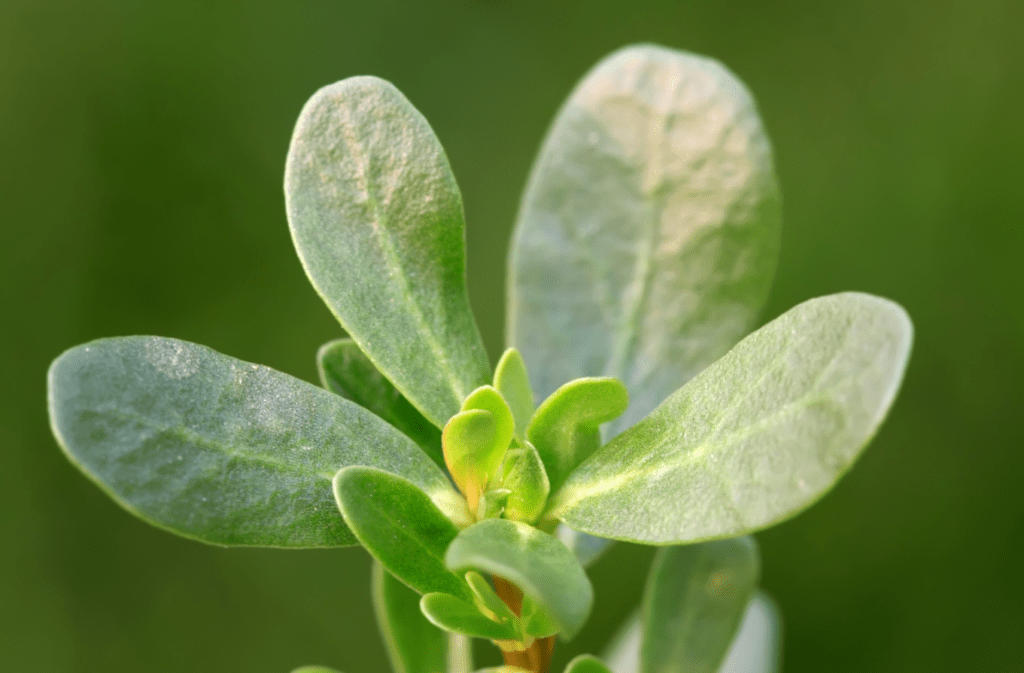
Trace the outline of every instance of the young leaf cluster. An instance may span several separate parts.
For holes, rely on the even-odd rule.
[[[507,668],[546,672],[557,635],[569,640],[582,629],[593,607],[593,590],[584,568],[614,539],[660,545],[641,606],[601,659],[586,654],[568,664],[570,673],[774,672],[778,662],[778,621],[771,601],[758,591],[759,557],[751,533],[793,516],[825,494],[854,461],[882,422],[900,384],[913,333],[905,312],[891,301],[854,292],[809,299],[751,334],[775,268],[781,213],[769,144],[750,94],[734,76],[713,60],[654,46],[634,46],[604,58],[577,86],[555,119],[529,179],[509,253],[507,349],[492,372],[466,297],[463,204],[446,156],[427,122],[394,86],[373,77],[353,77],[318,90],[300,113],[287,158],[285,189],[290,232],[309,279],[349,336],[323,345],[317,359],[324,389],[191,343],[157,337],[102,339],[64,352],[49,372],[49,406],[54,433],[68,457],[125,509],[171,532],[212,544],[310,548],[360,544],[375,558],[373,592],[377,618],[398,673],[470,671],[468,638],[486,638],[501,648]]]

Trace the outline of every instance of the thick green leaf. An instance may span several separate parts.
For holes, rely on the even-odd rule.
[[[318,350],[317,361],[321,381],[325,388],[350,400],[369,410],[400,430],[418,444],[439,467],[444,466],[441,448],[441,430],[426,419],[376,368],[351,339],[339,339],[325,344]]]
[[[770,146],[749,91],[732,73],[712,59],[651,45],[625,47],[604,59],[579,83],[558,114],[532,170],[513,237],[509,262],[507,343],[522,351],[536,392],[544,397],[566,381],[585,376],[612,376],[625,382],[631,397],[630,409],[610,427],[609,437],[643,418],[662,400],[727,351],[751,328],[767,294],[777,258],[781,211]]]
[[[781,654],[781,620],[774,602],[765,594],[759,591],[754,596],[748,606],[737,635],[723,664],[717,673],[776,673],[779,669]]]
[[[334,479],[334,493],[341,513],[359,541],[392,575],[420,593],[439,592],[449,593],[467,600],[472,600],[472,595],[463,579],[446,568],[444,559],[446,547],[460,533],[455,524],[420,490],[410,481],[373,468],[354,466],[339,471]]]
[[[523,446],[509,449],[502,470],[504,474],[503,486],[511,491],[506,504],[505,515],[509,519],[532,523],[539,517],[545,507],[550,490],[550,485],[544,466],[536,449],[531,443],[526,442]]]
[[[350,545],[356,542],[332,503],[330,481],[339,468],[352,464],[369,465],[407,478],[440,502],[456,497],[441,471],[406,437],[368,411],[326,391],[269,368],[237,360],[198,345],[171,339],[137,336],[94,341],[63,353],[49,371],[49,410],[54,433],[69,458],[123,507],[149,522],[184,536],[213,544],[284,547],[324,547]]]
[[[643,613],[643,641],[641,649],[641,673],[715,673],[724,659],[737,632],[747,606],[756,589],[759,573],[759,558],[754,538],[741,537],[684,546],[663,548],[659,551],[651,568],[644,596]]]
[[[588,654],[583,654],[575,657],[568,663],[565,669],[565,673],[611,673],[610,669],[598,658]]]
[[[498,435],[498,427],[494,415],[489,411],[481,409],[471,409],[457,414],[450,419],[442,432],[442,443],[445,462],[455,483],[466,496],[471,510],[476,513],[478,502],[489,480],[489,476],[483,466],[488,457],[499,452]]]
[[[475,571],[467,571],[464,576],[475,597],[474,602],[485,613],[490,612],[490,617],[499,623],[510,623],[514,621],[516,616],[508,606],[501,599],[485,578]]]
[[[501,623],[493,620],[481,613],[475,605],[444,593],[430,593],[423,596],[420,602],[420,607],[424,615],[436,626],[450,632],[494,640],[513,640],[519,637],[513,622]]]
[[[494,374],[494,386],[501,394],[509,406],[515,419],[515,437],[521,444],[525,437],[527,427],[534,412],[534,402],[525,363],[520,353],[515,348],[509,348],[504,352],[497,365]]]
[[[462,530],[448,548],[444,559],[448,568],[455,571],[475,570],[496,575],[514,584],[553,617],[567,640],[582,627],[588,616],[593,603],[593,591],[585,572],[570,551],[554,538],[528,525],[504,519],[487,519]]]
[[[380,563],[375,561],[373,566],[372,587],[373,601],[378,625],[383,638],[394,673],[438,673],[447,669],[447,635],[427,620],[420,609],[420,596],[386,571]]]
[[[485,483],[494,477],[514,436],[515,428],[515,422],[512,412],[499,392],[491,386],[487,385],[477,389],[463,402],[462,411],[481,410],[490,412],[493,416],[495,424],[495,431],[494,446],[492,450],[477,456],[478,463],[486,475]]]
[[[464,397],[490,379],[489,364],[469,306],[465,283],[464,223],[461,198],[445,154],[425,119],[393,85],[374,77],[353,77],[318,90],[303,108],[292,137],[285,174],[286,206],[293,239],[308,277],[339,321],[379,370],[433,423],[440,428],[459,408]]]
[[[794,515],[824,495],[848,469],[880,425],[898,389],[910,351],[913,330],[905,311],[893,302],[866,294],[846,293],[806,301],[746,338],[732,351],[669,398],[646,419],[601,448],[569,477],[560,493],[553,496],[550,514],[578,530],[601,536],[657,544],[676,544],[753,532]]]
[[[599,426],[619,416],[626,410],[628,403],[628,392],[621,382],[612,378],[583,378],[566,383],[548,397],[535,412],[527,431],[529,439],[534,445],[544,464],[553,491],[560,487],[566,476],[597,449],[601,440]]]

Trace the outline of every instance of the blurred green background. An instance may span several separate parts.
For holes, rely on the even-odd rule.
[[[501,351],[505,250],[523,182],[545,127],[575,81],[602,55],[629,42],[650,41],[711,55],[726,63],[754,92],[774,142],[785,201],[784,251],[765,320],[812,296],[857,289],[890,297],[908,307],[918,336],[904,389],[875,443],[836,490],[809,512],[761,534],[765,585],[782,606],[785,629],[785,672],[1019,671],[1024,657],[1024,530],[1022,400],[1024,314],[1022,185],[1024,61],[1021,46],[1024,6],[1019,0],[835,2],[803,1],[494,1],[254,2],[0,0],[0,205],[2,209],[0,488],[0,671],[281,673],[314,661],[352,673],[385,671],[386,661],[369,608],[367,558],[361,549],[319,551],[225,550],[175,538],[131,518],[78,473],[60,453],[47,427],[44,374],[50,361],[67,347],[105,335],[154,334],[187,339],[315,382],[314,350],[340,331],[304,277],[287,232],[281,183],[290,130],[306,97],[324,84],[358,73],[391,79],[429,119],[450,155],[466,204],[470,291],[492,358]],[[556,669],[574,652],[596,650],[638,598],[649,549],[621,545],[594,567],[597,610],[585,634],[559,650]]]

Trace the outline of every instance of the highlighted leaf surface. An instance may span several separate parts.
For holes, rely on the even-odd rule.
[[[420,593],[439,592],[449,593],[471,601],[472,595],[464,580],[447,569],[444,562],[445,550],[458,533],[458,528],[411,481],[371,468],[355,466],[340,470],[334,480],[334,492],[339,509],[361,544],[395,577]]]
[[[426,419],[394,386],[373,364],[351,339],[339,339],[323,345],[318,351],[317,362],[321,381],[325,388],[362,406],[380,417],[412,439],[440,466],[444,466],[441,448],[441,430]]]
[[[337,513],[329,483],[338,469],[351,464],[369,465],[406,478],[435,498],[451,497],[452,491],[443,474],[411,440],[366,410],[327,391],[271,369],[231,358],[199,345],[167,338],[138,336],[95,341],[64,352],[49,371],[49,409],[55,435],[70,459],[126,509],[151,523],[187,537],[214,544],[283,547],[330,547],[356,544],[356,539]]]
[[[593,603],[593,591],[588,578],[572,553],[556,539],[528,525],[503,519],[487,519],[464,529],[448,548],[445,559],[448,568],[458,571],[474,570],[499,576],[516,585],[553,618],[566,638],[571,638],[586,621]]]
[[[608,376],[623,380],[631,396],[630,410],[610,426],[609,437],[637,422],[683,384],[726,352],[750,330],[767,295],[777,258],[781,211],[770,146],[749,91],[734,75],[715,60],[652,45],[627,46],[604,59],[579,83],[558,114],[532,170],[510,247],[507,343],[522,351],[536,391],[542,398],[567,381],[584,376]]]
[[[489,364],[468,303],[465,282],[464,222],[461,198],[445,154],[426,120],[393,85],[373,77],[354,77],[320,89],[304,106],[293,135],[285,173],[286,206],[293,239],[308,277],[342,325],[382,373],[433,423],[441,428],[472,390],[490,380]]]
[[[736,348],[670,397],[646,419],[601,448],[568,478],[559,494],[553,495],[551,513],[573,528],[596,535],[655,544],[676,544],[742,534],[763,528],[796,514],[826,493],[853,462],[880,425],[898,389],[910,351],[913,330],[905,311],[893,302],[866,294],[846,293],[814,299],[801,304],[743,340]]]

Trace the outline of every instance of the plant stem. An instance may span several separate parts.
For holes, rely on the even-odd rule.
[[[535,673],[547,673],[555,644],[555,636],[535,639],[532,644],[523,651],[510,651],[502,650],[505,665],[513,666],[531,671]],[[517,616],[521,616],[521,611],[523,594],[516,586],[501,577],[494,575],[493,579],[496,593]]]

